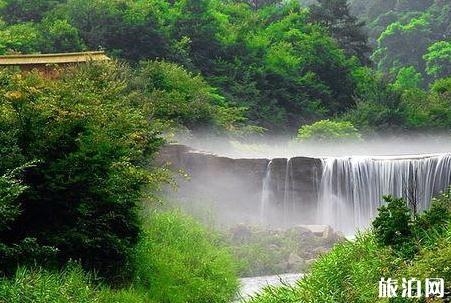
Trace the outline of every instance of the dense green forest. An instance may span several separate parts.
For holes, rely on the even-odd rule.
[[[389,128],[396,131],[439,129],[447,130],[451,126],[449,108],[449,76],[451,63],[450,26],[451,5],[445,1],[371,1],[355,0],[348,4],[344,0],[298,1],[234,1],[230,0],[170,1],[157,0],[135,1],[70,0],[66,1],[28,1],[6,0],[1,5],[0,53],[61,52],[104,49],[113,57],[125,60],[135,67],[140,60],[163,60],[175,63],[188,72],[203,77],[211,95],[209,103],[226,107],[226,111],[218,114],[220,119],[244,122],[252,127],[232,129],[240,133],[258,132],[295,134],[298,127],[324,119],[348,120],[366,134]],[[197,115],[190,111],[179,115]]]
[[[37,72],[22,73],[15,69],[1,69],[0,79],[0,302],[135,302],[202,303],[231,302],[238,287],[236,262],[222,237],[176,210],[164,213],[154,210],[160,202],[159,189],[173,182],[170,172],[153,161],[159,149],[176,134],[196,135],[205,133],[245,139],[252,135],[286,135],[299,140],[358,139],[377,133],[450,132],[451,125],[451,4],[443,0],[351,0],[288,1],[268,0],[2,0],[0,4],[0,55],[104,50],[114,60],[62,71],[59,77],[50,80]],[[390,273],[429,273],[426,262],[433,261],[434,270],[449,260],[449,195],[444,195],[432,211],[416,219],[408,215],[406,226],[415,230],[399,243],[384,242],[384,215],[374,226],[375,231],[337,248],[313,267],[314,274],[295,289],[269,290],[254,302],[297,302],[306,295],[306,302],[317,302],[319,294],[308,288],[326,284],[332,291],[322,302],[370,302],[373,289],[367,287],[384,268],[383,261],[389,260]],[[348,297],[356,290],[340,283],[349,278],[361,281],[362,297]],[[346,269],[343,276],[324,277],[341,265]],[[433,249],[444,251],[445,261],[431,257]],[[433,216],[437,213],[448,214],[436,224]],[[373,263],[360,262],[361,251]],[[449,266],[442,270],[449,277]]]

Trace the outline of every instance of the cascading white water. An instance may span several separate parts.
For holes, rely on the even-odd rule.
[[[284,187],[283,196],[283,218],[284,224],[288,224],[290,217],[295,211],[295,199],[293,191],[293,177],[292,175],[293,171],[292,158],[287,159],[285,171]]]
[[[272,162],[274,161],[270,160],[268,164],[266,169],[266,173],[262,183],[262,190],[260,208],[260,223],[263,224],[266,222],[266,215],[268,204],[271,200],[272,189],[271,188],[271,172]]]
[[[421,211],[428,208],[432,197],[447,188],[451,183],[451,154],[443,154],[409,158],[379,157],[348,157],[326,158],[322,159],[322,174],[319,191],[318,212],[318,218],[324,222],[343,232],[352,234],[358,229],[365,228],[376,215],[378,207],[382,205],[382,195],[389,195],[407,198],[413,193],[417,202],[417,209]]]

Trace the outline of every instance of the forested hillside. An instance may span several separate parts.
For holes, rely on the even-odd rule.
[[[315,3],[306,1],[230,1],[209,0],[165,1],[161,0],[131,1],[72,0],[64,1],[27,1],[5,0],[0,11],[2,16],[0,53],[61,52],[104,49],[113,57],[126,60],[133,66],[143,59],[164,60],[176,63],[195,74],[199,74],[218,92],[213,101],[238,109],[234,111],[244,113],[248,124],[262,127],[269,133],[287,133],[291,135],[302,125],[328,118],[349,120],[365,132],[372,132],[382,125],[398,130],[439,128],[446,129],[450,126],[448,107],[444,106],[449,98],[449,80],[440,80],[441,94],[429,88],[435,81],[450,76],[450,5],[444,1],[371,1],[355,0],[348,4],[343,0],[322,0]],[[423,114],[421,107],[427,98],[433,109]],[[421,101],[412,98],[421,94]],[[370,109],[374,113],[371,118],[368,113]],[[444,112],[437,116],[436,110]]]

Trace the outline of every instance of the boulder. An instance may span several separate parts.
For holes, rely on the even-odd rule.
[[[302,241],[302,240],[307,239],[311,239],[315,237],[315,234],[309,229],[305,227],[300,225],[293,228],[292,229],[296,232],[298,239]]]

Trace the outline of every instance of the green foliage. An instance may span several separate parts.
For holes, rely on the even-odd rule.
[[[46,13],[64,0],[35,0],[31,1],[25,0],[3,0],[0,8],[0,12],[2,16],[2,19],[11,24],[29,22],[37,22],[41,20]]]
[[[244,114],[245,108],[235,107],[230,106],[225,102],[224,98],[199,75],[194,75],[176,64],[159,61],[147,61],[141,63],[135,74],[131,84],[132,88],[141,91],[146,98],[145,105],[145,109],[152,118],[164,121],[170,121],[180,126],[185,127],[193,131],[227,131],[231,132],[238,131],[245,120]]]
[[[357,102],[356,106],[343,115],[340,119],[351,122],[361,132],[365,134],[370,134],[379,131],[393,131],[402,128],[405,123],[401,105],[401,92],[395,89],[383,75],[368,68],[358,68],[353,72],[353,76],[356,80],[357,88],[355,97]]]
[[[75,264],[70,264],[64,270],[56,272],[50,272],[39,268],[33,269],[19,268],[11,279],[0,278],[0,302],[17,303],[119,303],[156,303],[148,297],[146,292],[132,288],[115,290],[95,284],[95,277],[84,272],[81,267]]]
[[[20,213],[20,208],[17,202],[17,198],[26,190],[26,187],[21,184],[9,173],[0,177],[0,232],[8,228],[10,223],[14,221]]]
[[[53,247],[38,245],[36,238],[31,237],[27,237],[16,243],[10,243],[7,241],[0,241],[0,274],[8,273],[14,270],[16,265],[19,261],[23,264],[33,265],[38,260],[44,260],[55,255],[56,251]],[[28,166],[24,166],[8,172],[0,177],[0,234],[8,233],[22,212],[20,205],[19,198],[27,189],[18,179],[17,174]]]
[[[22,23],[9,26],[2,26],[0,29],[0,54],[4,54],[17,52],[28,53],[34,53],[40,50],[43,46],[45,40],[43,35],[41,31],[37,28],[35,24],[31,23]]]
[[[369,64],[369,57],[370,49],[367,43],[368,39],[363,29],[364,23],[359,21],[356,17],[351,14],[347,0],[318,0],[319,4],[310,6],[312,21],[318,23],[327,28],[330,32],[333,38],[337,40],[341,48],[345,50],[346,54],[350,56],[355,56],[364,64]]]
[[[111,52],[124,58],[136,61],[142,58],[155,58],[160,56],[167,51],[167,45],[168,41],[164,38],[164,29],[160,27],[160,17],[155,14],[160,11],[161,6],[165,6],[164,1],[149,1],[147,6],[143,2],[137,1],[68,0],[65,6],[58,9],[63,12],[61,17],[65,19],[78,30],[82,39],[89,49],[105,48]]]
[[[383,10],[379,12],[379,16],[370,17],[370,27],[371,34],[377,41],[377,47],[372,57],[380,70],[396,75],[400,68],[412,66],[421,73],[426,84],[440,77],[448,76],[449,72],[446,68],[449,64],[446,42],[442,38],[450,35],[449,28],[451,6],[444,2],[437,2],[425,1],[420,5],[416,5],[410,1],[388,1],[384,4],[377,1],[374,5]],[[362,2],[357,0],[353,2]],[[401,3],[405,4],[404,8]]]
[[[191,302],[201,303],[230,302],[238,288],[238,282],[235,276],[235,268],[229,251],[219,242],[219,238],[191,218],[178,212],[170,212],[168,213],[154,213],[147,221],[140,241],[136,250],[135,263],[136,278],[137,284],[147,290],[152,298],[158,302]]]
[[[322,120],[310,125],[304,125],[299,129],[297,139],[302,140],[309,140],[319,142],[331,142],[343,141],[360,140],[361,136],[356,128],[352,124],[351,122],[343,121],[342,122],[336,121],[326,120]]]
[[[393,89],[401,91],[405,90],[410,89],[420,88],[423,80],[421,74],[417,72],[413,66],[408,66],[410,67],[403,67],[399,69],[395,82],[393,84]]]
[[[23,75],[4,70],[0,74],[1,87],[0,92],[0,126],[7,138],[0,151],[0,170],[12,169],[36,160],[35,165],[24,168],[22,184],[28,188],[14,202],[20,209],[20,213],[8,227],[0,232],[0,243],[13,247],[26,243],[39,247],[52,247],[58,250],[56,258],[36,260],[39,263],[64,264],[67,259],[81,260],[85,267],[98,270],[100,274],[111,280],[117,280],[126,276],[127,272],[118,273],[126,270],[129,255],[137,240],[139,229],[135,204],[141,199],[141,187],[161,182],[151,170],[145,170],[141,167],[147,165],[153,154],[162,143],[157,130],[144,115],[142,109],[132,104],[138,104],[123,82],[123,73],[121,67],[113,64],[93,64],[64,74],[57,80],[45,79],[34,73]],[[10,265],[22,264],[28,260],[17,254]],[[13,155],[7,153],[12,150],[16,150]]]
[[[427,64],[426,71],[427,73],[437,79],[438,78],[449,76],[451,73],[451,42],[443,41],[439,41],[429,46],[426,54],[423,57]]]
[[[89,279],[80,267],[73,266],[68,268],[60,273],[50,273],[39,269],[33,270],[28,270],[23,268],[19,268],[11,280],[3,278],[0,281],[0,302],[19,303],[67,303],[72,302],[83,303],[100,302],[97,297],[93,286],[89,284]]]
[[[84,43],[80,37],[79,31],[66,20],[45,20],[42,24],[42,30],[46,38],[46,45],[41,50],[48,53],[63,52],[68,52],[81,51],[87,49]]]
[[[401,198],[396,198],[389,196],[384,197],[384,199],[387,204],[380,207],[378,215],[372,224],[374,229],[374,233],[377,240],[381,245],[392,247],[403,257],[411,258],[415,252],[415,248],[412,242],[413,235],[412,230],[412,225],[413,227],[411,210],[407,206],[405,200]]]
[[[361,52],[361,48],[356,41],[362,40],[360,27],[349,14],[333,16],[336,26],[330,31],[338,34],[340,43],[331,37],[321,22],[312,22],[308,12],[295,1],[279,3],[275,1],[257,1],[250,4],[232,1],[207,0],[197,1],[164,1],[160,0],[138,1],[68,0],[57,5],[51,1],[40,0],[36,5],[44,11],[38,16],[31,16],[30,5],[20,0],[9,0],[3,13],[16,6],[26,23],[19,23],[22,17],[13,15],[3,30],[3,52],[61,52],[103,48],[112,55],[134,62],[142,60],[175,61],[195,74],[201,73],[208,84],[218,88],[217,94],[225,99],[214,98],[218,106],[215,120],[236,132],[243,132],[234,124],[245,124],[244,116],[253,124],[277,132],[294,129],[300,124],[335,115],[344,111],[352,104],[352,97],[355,84],[350,73],[357,63],[345,55],[356,51]],[[340,29],[341,18],[345,18],[346,26]],[[340,49],[341,41],[346,47],[345,52]],[[345,39],[351,36],[351,41]]]
[[[412,129],[414,128],[419,129],[449,129],[451,126],[451,100],[450,96],[451,88],[448,84],[449,80],[444,79],[435,82],[431,86],[429,93],[416,89],[408,90],[403,93],[401,106],[404,108],[404,114],[406,126]]]
[[[392,69],[396,70],[404,66],[413,66],[418,70],[424,70],[424,62],[422,61],[422,57],[431,41],[429,37],[431,34],[429,16],[424,15],[419,18],[414,18],[407,24],[402,24],[401,22],[391,23],[378,39],[378,48],[374,54],[374,60],[378,62],[378,66],[381,70],[388,71]],[[404,52],[409,52],[409,55],[408,55]]]
[[[446,77],[431,84],[429,91],[425,91],[420,88],[421,75],[411,67],[404,67],[399,70],[398,76],[395,83],[389,83],[385,77],[368,69],[359,69],[354,72],[354,76],[359,84],[357,90],[357,105],[339,118],[351,122],[364,134],[369,134],[382,131],[403,132],[410,130],[447,130],[451,127],[450,120],[450,86]]]
[[[451,93],[451,77],[447,77],[445,78],[444,78],[437,80],[431,84],[431,88],[430,88],[432,93],[443,95],[448,98]]]

